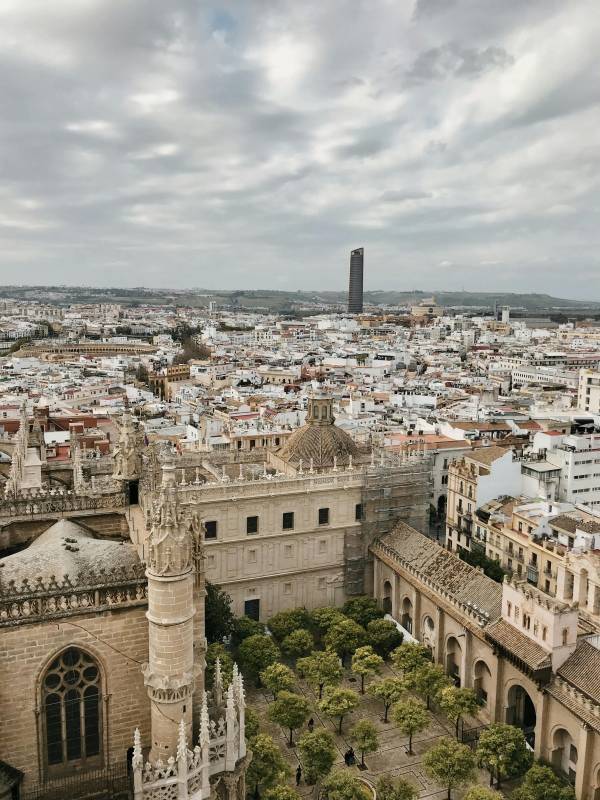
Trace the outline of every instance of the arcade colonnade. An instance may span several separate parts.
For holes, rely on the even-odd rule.
[[[474,689],[481,700],[481,717],[490,722],[507,722],[522,728],[535,756],[551,763],[563,772],[573,783],[579,800],[600,800],[600,717],[596,729],[559,702],[560,693],[544,685],[518,667],[514,661],[485,638],[485,627],[462,610],[459,603],[453,603],[447,592],[437,591],[429,584],[420,583],[417,577],[396,564],[392,567],[376,556],[374,560],[374,593],[383,610],[414,637],[430,649],[435,663],[441,664],[457,685]]]

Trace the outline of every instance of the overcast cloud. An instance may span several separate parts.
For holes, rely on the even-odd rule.
[[[0,282],[226,288],[345,289],[350,248],[366,247],[366,288],[546,291],[562,296],[600,299],[600,13],[595,0],[224,0],[0,0]]]

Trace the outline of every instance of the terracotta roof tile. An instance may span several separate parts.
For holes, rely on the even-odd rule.
[[[600,703],[600,650],[584,640],[579,642],[574,652],[563,664],[556,673],[569,683],[595,701]]]
[[[542,669],[550,666],[551,662],[549,653],[510,623],[503,619],[499,619],[486,628],[486,636],[516,656],[534,670]]]
[[[506,455],[510,450],[506,447],[492,446],[487,447],[479,447],[474,449],[465,456],[470,459],[484,465],[489,465],[498,459]]]
[[[380,541],[394,552],[402,562],[416,570],[445,592],[449,593],[457,602],[465,604],[470,603],[488,614],[491,620],[500,616],[502,589],[501,585],[487,577],[483,572],[468,564],[452,553],[405,523],[399,523],[391,532],[382,537]]]

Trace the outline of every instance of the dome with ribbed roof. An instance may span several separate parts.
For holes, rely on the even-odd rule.
[[[355,459],[359,454],[359,448],[350,435],[334,424],[333,405],[332,399],[327,397],[313,397],[309,399],[306,424],[293,433],[278,452],[278,456],[283,460],[296,466],[302,461],[305,468],[309,468],[311,463],[314,469],[320,470],[333,467],[335,463],[338,467],[347,466],[350,462],[350,458]]]

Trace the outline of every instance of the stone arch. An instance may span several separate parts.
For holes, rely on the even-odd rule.
[[[483,659],[479,659],[474,663],[473,674],[473,687],[480,701],[487,706],[489,694],[492,690],[492,673],[487,663]]]
[[[385,614],[392,614],[393,609],[392,590],[392,586],[391,581],[387,580],[383,582],[383,587],[382,608]]]
[[[463,650],[457,635],[450,634],[446,639],[445,656],[445,660],[446,672],[453,680],[456,686],[460,686],[463,677],[461,674],[461,669]]]
[[[55,652],[45,663],[39,674],[37,687],[41,720],[39,749],[44,771],[50,775],[80,767],[95,768],[102,766],[104,755],[104,727],[107,723],[104,719],[105,677],[106,673],[100,658],[90,647],[77,644],[70,644]]]
[[[552,749],[551,754],[551,759],[552,765],[555,769],[561,771],[574,784],[577,769],[578,753],[575,741],[567,729],[561,726],[557,726],[554,730],[552,735],[551,742]]]
[[[526,739],[530,746],[534,748],[535,738],[535,731],[537,716],[535,705],[528,691],[518,682],[514,682],[508,687],[506,698],[506,722],[522,729]]]
[[[424,614],[422,618],[421,627],[421,633],[422,643],[429,648],[432,653],[435,653],[436,641],[436,629],[434,619],[428,614]]]
[[[401,608],[401,615],[400,623],[411,635],[413,630],[413,604],[411,598],[407,596],[405,596],[402,601]]]
[[[594,776],[591,785],[591,800],[600,800],[600,762],[594,766],[590,774]]]

